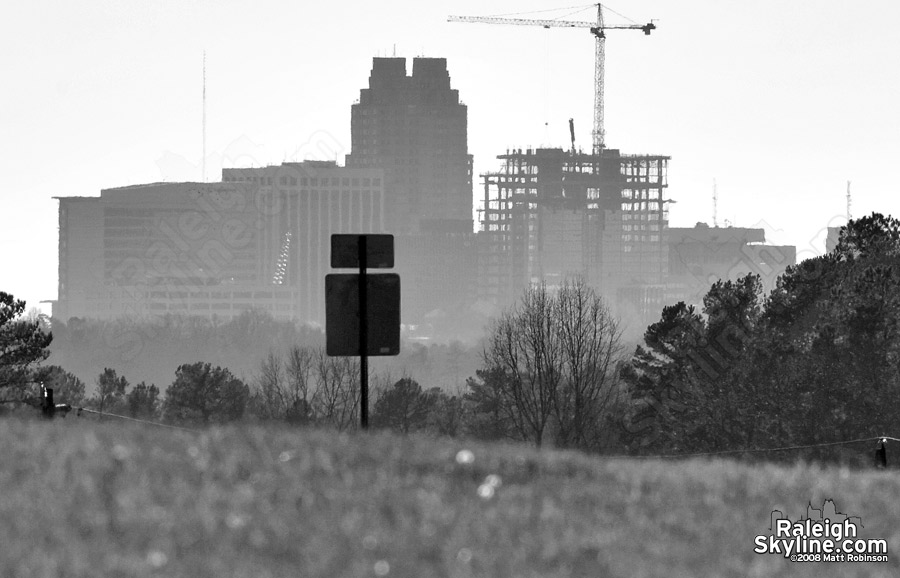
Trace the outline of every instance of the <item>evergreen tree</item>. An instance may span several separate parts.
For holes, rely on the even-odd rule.
[[[233,376],[229,370],[218,366],[212,367],[210,363],[198,362],[179,366],[176,372],[176,380],[167,388],[164,406],[164,415],[167,420],[179,422],[223,423],[240,419],[244,414],[250,395],[248,386]]]
[[[22,318],[25,308],[25,301],[16,299],[10,294],[0,291],[0,399],[20,399],[29,383],[34,380],[33,372],[36,365],[47,358],[49,354],[48,348],[52,340],[52,333],[43,331],[41,319],[30,320]]]

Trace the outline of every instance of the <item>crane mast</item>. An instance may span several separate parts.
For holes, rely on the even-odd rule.
[[[602,5],[597,3],[597,20],[596,27],[591,30],[595,37],[595,63],[594,112],[594,123],[592,135],[593,154],[598,155],[605,146],[604,107],[605,65],[605,38]]]
[[[545,20],[491,17],[459,16],[448,16],[448,22],[455,22],[537,26],[547,28],[557,27],[576,28],[588,28],[595,38],[594,104],[594,124],[592,134],[593,152],[596,156],[605,147],[604,108],[605,76],[605,31],[613,29],[631,29],[642,30],[646,36],[657,27],[652,22],[644,25],[623,25],[605,26],[602,4],[597,3],[597,22],[554,20]]]

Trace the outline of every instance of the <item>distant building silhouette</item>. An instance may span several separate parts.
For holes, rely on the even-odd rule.
[[[827,227],[826,244],[826,253],[831,253],[837,247],[840,237],[840,233],[843,227]]]
[[[482,175],[484,183],[479,237],[479,298],[502,307],[518,297],[523,287],[542,281],[555,286],[568,276],[580,275],[600,291],[619,312],[630,316],[647,317],[656,315],[665,301],[665,283],[668,270],[667,244],[668,202],[666,198],[668,157],[659,155],[625,155],[614,149],[602,149],[598,155],[547,147],[547,149],[514,149],[498,157],[504,163],[500,170]]]
[[[346,158],[347,167],[380,168],[385,171],[385,191],[386,229],[396,234],[430,232],[472,233],[472,158],[467,149],[467,106],[460,102],[458,91],[451,88],[446,58],[414,58],[412,75],[406,75],[406,58],[374,58],[368,88],[361,89],[359,101],[351,106],[351,152]]]
[[[445,58],[414,58],[411,76],[406,73],[406,60],[401,58],[375,58],[369,83],[351,109],[352,149],[343,168],[333,162],[307,161],[260,168],[224,168],[222,183],[159,183],[102,190],[100,198],[60,197],[60,283],[55,315],[64,318],[162,315],[168,313],[228,317],[255,306],[279,317],[324,322],[324,276],[329,270],[329,238],[332,233],[394,233],[397,270],[403,278],[402,314],[405,324],[452,318],[473,304],[476,268],[475,239],[472,224],[472,158],[467,149],[467,109],[451,86]],[[246,246],[228,247],[221,228],[223,221],[239,225],[251,237]],[[216,218],[203,210],[216,195],[243,200],[217,208]]]
[[[801,517],[800,520],[808,519],[813,520],[822,520],[822,509],[813,508],[810,501],[807,508],[807,513],[806,518]]]
[[[778,277],[784,273],[787,267],[796,264],[796,248],[792,246],[781,246],[766,244],[765,230],[761,228],[711,227],[704,223],[698,223],[694,228],[668,228],[669,250],[669,275],[670,292],[675,301],[684,301],[689,304],[699,305],[712,284],[719,280],[735,280],[750,273],[759,274],[764,289],[770,291],[774,288]]]
[[[795,247],[766,245],[763,229],[711,228],[702,223],[693,228],[669,228],[668,223],[668,155],[626,155],[615,149],[602,149],[599,154],[553,148],[512,150],[498,157],[503,163],[499,171],[483,174],[484,186],[478,242],[479,260],[478,299],[501,307],[516,299],[525,286],[543,281],[553,287],[569,276],[580,275],[601,292],[619,315],[645,324],[657,320],[663,306],[682,300],[697,304],[717,279],[733,279],[751,272],[760,274],[765,289],[772,289],[778,276],[797,259]]]
[[[467,106],[460,102],[458,91],[451,88],[446,58],[413,58],[411,75],[407,74],[405,58],[374,58],[368,86],[360,91],[359,101],[351,107],[351,152],[346,158],[347,166],[353,168],[381,168],[385,174],[385,231],[395,235],[397,269],[403,280],[403,320],[407,323],[418,323],[458,314],[474,302],[476,259],[472,218],[472,159],[467,146]]]
[[[345,169],[332,162],[306,162],[252,169],[224,169],[222,183],[159,183],[102,190],[100,197],[60,197],[59,297],[53,311],[57,318],[85,317],[105,319],[125,316],[138,318],[171,314],[178,314],[229,319],[251,308],[263,309],[277,318],[324,323],[324,277],[330,270],[330,237],[331,233],[383,231],[383,172],[375,169]]]
[[[395,237],[395,269],[402,277],[401,320],[407,324],[431,324],[449,332],[482,325],[483,317],[516,300],[525,286],[542,281],[555,286],[571,275],[581,275],[604,295],[619,315],[645,324],[656,320],[662,307],[680,300],[698,302],[715,279],[760,272],[767,288],[796,257],[794,248],[765,245],[762,229],[712,228],[672,229],[668,228],[668,155],[627,155],[606,147],[595,154],[557,148],[507,150],[500,171],[485,173],[478,236],[473,231],[473,160],[467,145],[467,108],[451,85],[446,58],[414,58],[410,75],[404,58],[374,58],[368,83],[351,109],[351,151],[343,168],[333,161],[306,161],[259,168],[224,168],[221,183],[156,183],[104,189],[98,197],[59,197],[59,299],[54,305],[54,317],[142,317],[176,314],[231,318],[250,308],[263,309],[278,318],[324,323],[324,277],[329,271],[331,233],[392,233]]]
[[[773,510],[770,515],[770,531],[774,532],[776,529],[776,524],[777,520],[784,519],[785,517],[784,513],[779,510]]]

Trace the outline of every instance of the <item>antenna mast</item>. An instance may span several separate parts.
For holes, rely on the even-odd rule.
[[[714,227],[718,228],[717,215],[717,203],[718,199],[716,179],[714,177],[713,182],[713,221]]]
[[[852,217],[851,212],[851,181],[847,180],[847,185],[846,199],[847,207],[846,211],[847,215],[847,219],[849,223]]]
[[[202,83],[202,158],[201,162],[202,170],[202,182],[207,182],[206,175],[206,53],[204,49],[203,54]]]

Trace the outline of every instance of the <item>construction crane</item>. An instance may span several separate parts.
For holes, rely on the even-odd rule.
[[[571,154],[574,156],[576,153],[575,137],[574,124],[574,119],[570,117],[569,121],[569,125],[571,141]]]
[[[604,25],[603,8],[602,4],[597,4],[597,22],[554,20],[541,20],[494,17],[460,16],[448,16],[448,22],[500,24],[534,26],[540,26],[544,28],[558,27],[575,28],[588,28],[595,38],[595,67],[594,76],[595,80],[594,95],[594,124],[592,136],[594,154],[598,154],[605,146],[604,111],[605,30],[628,29],[642,30],[647,36],[657,27],[652,22],[644,25],[618,25],[608,26]]]

